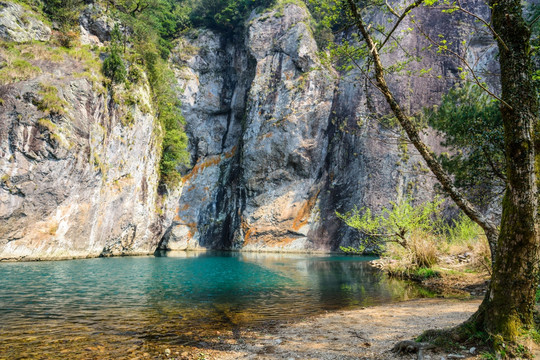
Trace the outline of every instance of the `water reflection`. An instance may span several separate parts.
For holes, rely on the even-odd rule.
[[[235,329],[240,326],[254,325],[271,320],[283,320],[330,310],[394,301],[417,296],[416,289],[407,283],[388,279],[366,264],[369,258],[304,255],[300,254],[216,253],[170,253],[165,257],[110,258],[52,262],[20,263],[0,263],[0,332],[0,358],[52,358],[59,351],[65,351],[69,358],[87,358],[85,351],[96,351],[111,357],[150,351],[158,344],[187,344],[197,334],[211,330]]]

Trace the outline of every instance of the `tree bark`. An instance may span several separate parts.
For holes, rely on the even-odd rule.
[[[490,0],[494,30],[499,34],[499,57],[501,72],[502,98],[510,106],[502,106],[501,110],[504,127],[505,151],[507,167],[507,187],[503,202],[503,210],[500,233],[496,250],[500,254],[494,266],[489,294],[486,298],[481,309],[486,314],[482,317],[486,331],[501,336],[503,341],[516,341],[521,328],[532,328],[539,261],[539,249],[537,215],[537,190],[535,166],[535,127],[538,121],[538,100],[532,78],[532,64],[529,45],[530,31],[523,18],[520,0]]]

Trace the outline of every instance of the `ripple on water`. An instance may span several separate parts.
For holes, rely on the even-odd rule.
[[[0,277],[2,284],[0,295],[0,358],[20,358],[47,359],[60,357],[73,359],[110,358],[128,358],[155,353],[163,345],[187,345],[208,338],[209,334],[224,334],[242,326],[259,325],[269,321],[288,320],[325,311],[396,301],[418,296],[417,290],[410,284],[387,278],[366,264],[372,258],[300,255],[228,253],[224,254],[190,253],[182,257],[159,257],[105,258],[54,262],[0,263]]]

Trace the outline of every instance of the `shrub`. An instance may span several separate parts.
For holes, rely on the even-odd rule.
[[[162,155],[160,163],[160,168],[161,182],[170,186],[174,186],[180,181],[181,177],[178,168],[183,165],[188,165],[190,159],[187,150],[188,139],[184,129],[185,120],[181,114],[180,106],[180,102],[177,98],[174,90],[175,84],[172,79],[174,79],[174,74],[168,67],[166,62],[154,52],[145,51],[145,61],[148,77],[153,91],[154,99],[154,103],[157,109],[158,118],[164,131],[164,135],[162,143]]]
[[[231,32],[242,28],[242,23],[252,10],[260,6],[268,7],[272,5],[275,1],[253,0],[199,0],[195,5],[190,15],[192,23],[197,26],[202,26],[225,32]]]
[[[467,216],[461,212],[457,219],[452,220],[452,223],[445,226],[443,230],[446,234],[448,242],[452,243],[461,244],[469,244],[475,242],[482,233],[481,228]]]
[[[344,253],[350,255],[361,255],[363,254],[365,250],[365,246],[360,246],[359,248],[351,247],[353,246],[348,247],[340,246],[340,250]]]
[[[327,25],[321,22],[320,22],[315,26],[314,33],[314,38],[319,48],[319,49],[323,49],[327,48],[328,44],[329,44],[334,41],[334,36],[331,28]]]
[[[83,4],[83,0],[47,0],[43,2],[43,10],[52,21],[56,22],[62,32],[67,32],[75,28],[78,22],[78,18],[80,9]]]
[[[65,32],[59,32],[55,34],[56,38],[57,41],[60,46],[65,48],[68,49],[74,48],[78,43],[79,35],[75,32],[71,31],[67,31]]]
[[[103,63],[102,71],[104,75],[110,79],[114,83],[119,83],[125,81],[126,75],[126,70],[123,62],[118,52],[116,51],[112,51],[109,57],[107,57]]]
[[[142,73],[140,69],[137,67],[133,65],[130,68],[128,75],[128,79],[131,83],[136,84],[137,84],[141,81],[142,77]]]
[[[426,279],[435,277],[439,277],[440,275],[438,272],[432,269],[423,267],[415,271],[414,275],[421,278]]]

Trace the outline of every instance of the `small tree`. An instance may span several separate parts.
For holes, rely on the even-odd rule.
[[[356,206],[353,210],[343,214],[336,212],[337,216],[349,226],[356,229],[368,237],[376,238],[381,242],[395,242],[405,248],[409,248],[409,237],[412,232],[417,230],[430,233],[435,231],[436,225],[440,223],[440,218],[441,206],[444,200],[438,198],[432,201],[424,202],[418,205],[413,205],[410,197],[394,202],[390,202],[391,208],[384,207],[379,215],[373,215],[370,209],[365,207],[358,209]]]
[[[110,79],[111,79],[113,83],[119,83],[124,81],[126,77],[126,71],[124,63],[121,56],[121,40],[122,36],[118,24],[116,24],[113,30],[111,35],[110,54],[104,61],[102,70],[104,75]]]
[[[75,28],[78,22],[79,13],[83,2],[82,0],[47,0],[42,2],[44,3],[43,9],[50,19],[56,22],[61,32],[65,33]]]
[[[122,59],[118,52],[114,51],[105,59],[103,65],[103,74],[107,77],[111,79],[115,83],[119,83],[124,81],[126,76],[126,70]]]
[[[413,259],[415,264],[419,267],[430,267],[437,261],[434,256],[424,256],[416,251],[415,246],[410,240],[413,233],[419,233],[427,236],[436,232],[440,227],[441,219],[440,215],[441,211],[441,206],[444,200],[438,198],[432,201],[428,201],[417,205],[413,205],[412,199],[409,197],[396,202],[390,202],[391,208],[384,207],[378,215],[374,215],[369,208],[365,208],[358,209],[356,206],[353,210],[343,214],[336,212],[337,216],[349,226],[359,231],[367,237],[362,240],[361,247],[356,252],[363,252],[367,246],[371,245],[376,246],[383,246],[387,243],[394,243],[398,244],[406,250],[413,252]],[[342,248],[342,250],[348,250],[351,248]]]

